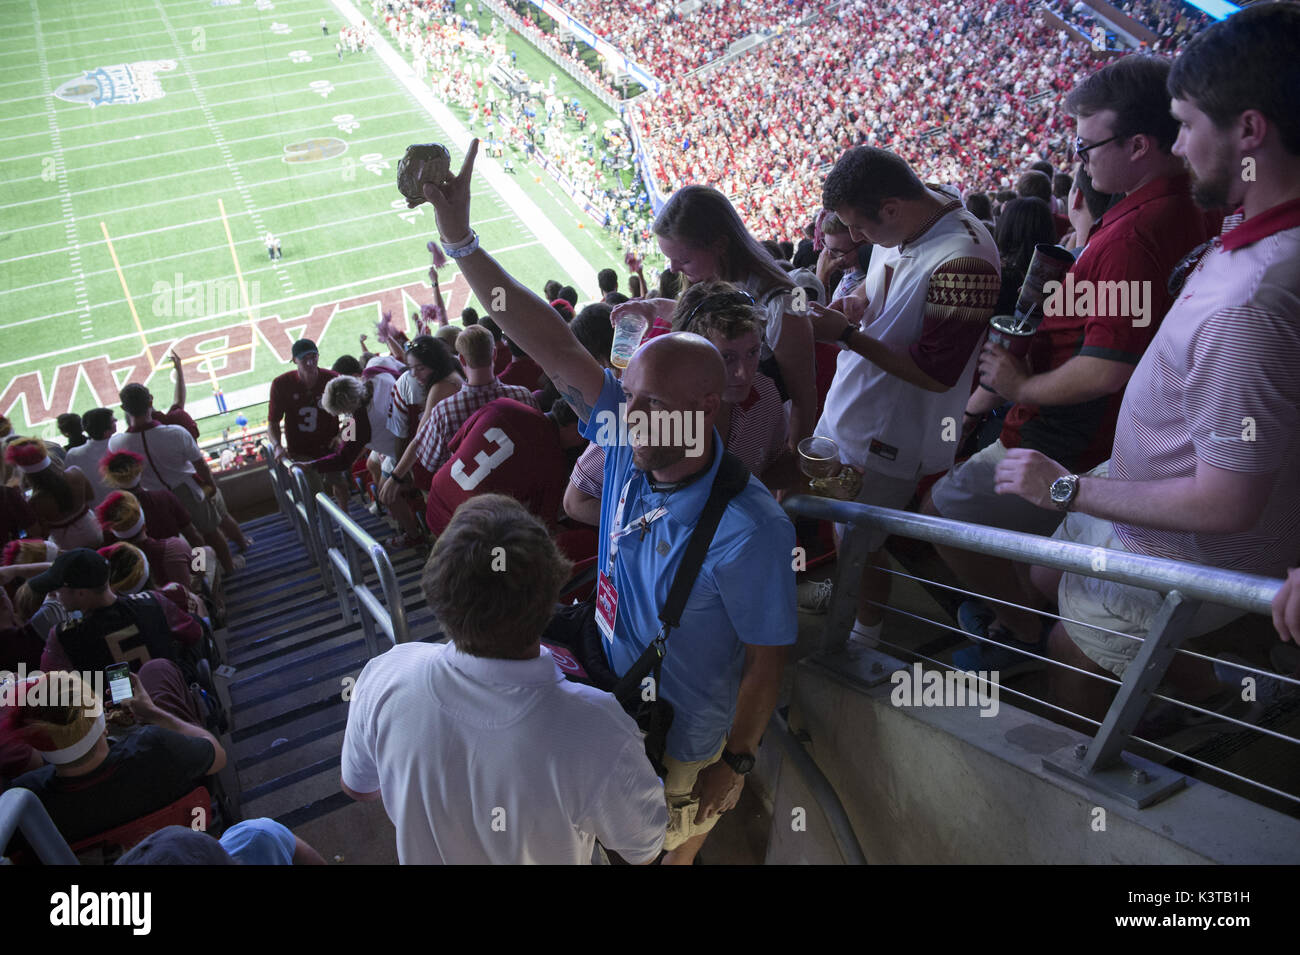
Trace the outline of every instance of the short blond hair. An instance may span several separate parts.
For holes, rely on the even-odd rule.
[[[456,351],[464,361],[466,368],[470,369],[488,367],[492,367],[495,347],[495,341],[490,331],[478,324],[462,330],[456,338]]]

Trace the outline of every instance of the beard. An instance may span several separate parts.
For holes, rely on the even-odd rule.
[[[646,445],[633,447],[633,463],[640,470],[647,473],[665,469],[679,462],[685,455],[685,449],[666,446],[656,446]]]
[[[1197,205],[1204,209],[1212,209],[1225,208],[1233,204],[1232,195],[1233,187],[1240,181],[1240,172],[1234,168],[1231,152],[1227,150],[1220,150],[1215,153],[1213,164],[1201,174],[1192,169],[1192,196]]]

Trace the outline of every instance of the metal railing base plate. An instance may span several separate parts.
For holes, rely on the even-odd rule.
[[[848,671],[856,682],[867,688],[874,687],[889,681],[892,673],[905,668],[905,664],[897,658],[874,649],[867,648],[852,642],[846,642],[839,647],[823,651],[815,656],[828,662],[834,661],[836,668],[842,671]],[[841,661],[847,661],[847,665]]]
[[[1125,753],[1120,758],[1119,764],[1107,769],[1088,771],[1085,765],[1086,753],[1081,757],[1075,755],[1075,747],[1070,747],[1043,758],[1043,768],[1047,771],[1074,781],[1098,793],[1136,809],[1143,809],[1155,804],[1186,787],[1187,781],[1184,775],[1144,759]]]

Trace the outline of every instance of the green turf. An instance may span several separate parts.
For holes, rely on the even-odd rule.
[[[275,336],[281,350],[312,307],[424,283],[429,262],[424,246],[435,230],[431,208],[395,209],[394,165],[409,142],[449,139],[374,52],[335,58],[338,12],[322,0],[271,0],[272,9],[259,9],[252,0],[218,8],[208,0],[108,0],[94,5],[2,2],[7,28],[0,42],[0,134],[7,145],[0,163],[0,202],[6,225],[0,244],[0,411],[13,417],[19,430],[52,435],[52,415],[108,402],[116,386],[150,372],[120,361],[145,350],[122,287],[125,282],[156,361],[166,344],[206,332],[205,349],[253,342],[250,368],[247,350],[214,363],[226,395],[267,381],[287,367],[249,321],[238,287],[226,226],[258,320],[278,315],[287,327]],[[516,155],[519,185],[591,265],[590,275],[567,274],[548,248],[479,177],[473,215],[483,241],[512,273],[537,290],[548,277],[594,289],[594,269],[621,263],[621,248],[568,200],[553,181]],[[157,73],[165,96],[144,102],[91,106],[55,98],[52,91],[86,71],[118,64],[174,59],[177,68]],[[320,342],[324,362],[356,349],[357,334],[372,329],[380,307],[373,303],[336,312]],[[520,37],[508,39],[522,67],[541,80],[556,71],[561,92],[588,105],[592,129],[612,115]],[[344,140],[347,152],[315,163],[286,163],[285,147],[320,137]],[[39,419],[12,381],[34,371],[50,408]],[[212,395],[205,367],[187,366],[191,402]],[[171,390],[165,362],[148,379],[160,405]],[[271,264],[261,237],[268,228],[282,239],[283,260]],[[75,363],[100,361],[97,393]],[[233,423],[233,414],[203,422],[206,437]],[[332,84],[327,98],[309,87],[314,80]],[[443,272],[444,287],[458,279],[453,265]],[[317,27],[321,15],[332,25],[327,39]],[[312,57],[308,63],[290,59],[298,49]],[[119,278],[104,229],[122,267]]]

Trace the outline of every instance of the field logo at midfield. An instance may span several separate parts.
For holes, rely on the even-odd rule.
[[[156,73],[175,70],[177,63],[173,60],[156,60],[108,66],[86,71],[79,77],[67,81],[55,91],[55,95],[68,102],[89,104],[92,108],[99,105],[114,105],[138,103],[162,98],[166,94]]]
[[[284,146],[284,152],[283,161],[290,163],[307,163],[325,160],[340,155],[347,150],[348,144],[341,139],[330,137],[310,139]]]

